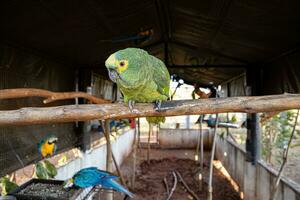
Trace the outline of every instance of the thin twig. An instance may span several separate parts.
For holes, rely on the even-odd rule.
[[[194,199],[199,200],[201,199],[192,191],[184,180],[181,175],[178,171],[175,171],[178,177],[179,177],[179,181],[181,182],[188,192],[188,193],[192,195]]]
[[[299,110],[298,109],[295,121],[291,134],[287,147],[283,154],[283,161],[281,165],[280,169],[276,178],[275,184],[273,188],[273,191],[271,195],[271,200],[275,200],[277,195],[277,192],[281,178],[283,174],[287,161],[288,157],[288,153],[293,139],[297,124],[299,114]]]
[[[83,92],[53,92],[46,90],[42,89],[28,88],[18,88],[16,89],[8,89],[0,90],[0,99],[13,99],[17,98],[34,97],[44,97],[43,103],[45,104],[60,100],[72,99],[77,98],[84,98],[96,104],[102,104],[111,102],[110,100],[106,100],[101,98],[98,98],[87,93]]]
[[[166,200],[170,200],[176,188],[177,184],[177,177],[175,172],[172,172],[174,179],[174,183],[170,193]]]
[[[118,175],[120,178],[120,180],[123,186],[127,187],[125,180],[122,174],[118,164],[115,157],[113,151],[112,154],[112,158],[117,171]]]
[[[167,197],[168,197],[170,193],[168,184],[166,176],[163,180],[164,185],[165,185]]]

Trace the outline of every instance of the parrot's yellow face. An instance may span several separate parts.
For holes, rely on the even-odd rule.
[[[127,49],[120,50],[110,55],[105,62],[105,65],[108,70],[109,76],[112,81],[116,83],[120,86],[128,88],[131,87],[135,87],[139,81],[143,80],[143,78],[139,75],[144,70],[144,66],[146,66],[147,59],[146,58],[148,54],[147,52],[141,49],[135,48],[125,48]]]
[[[110,68],[116,71],[120,74],[128,69],[128,60],[126,59],[120,59],[120,60],[116,58],[116,54],[112,54],[112,56],[111,54],[107,60],[106,60],[105,64],[106,66],[110,66]]]

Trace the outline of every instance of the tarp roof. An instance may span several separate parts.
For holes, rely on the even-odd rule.
[[[26,48],[67,63],[71,66],[82,67],[104,67],[104,61],[109,54],[119,49],[131,46],[143,47],[158,57],[164,59],[167,46],[168,65],[171,73],[175,73],[189,82],[199,82],[206,85],[210,82],[220,83],[233,77],[243,72],[243,66],[268,61],[298,47],[300,40],[300,16],[299,7],[300,1],[294,0],[281,1],[277,0],[245,0],[241,1],[229,0],[150,0],[146,1],[134,0],[118,1],[114,0],[106,1],[95,0],[81,1],[77,0],[29,1],[8,0],[0,2],[0,13],[1,39],[3,43]],[[154,33],[149,39],[136,45],[133,41],[123,39],[137,36],[143,30],[150,30]],[[202,65],[215,67],[203,70]],[[226,64],[226,69],[218,67]],[[193,68],[187,67],[193,65]]]

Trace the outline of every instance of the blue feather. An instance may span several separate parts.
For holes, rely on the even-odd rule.
[[[90,168],[85,168],[76,173],[73,177],[74,181],[74,184],[79,187],[84,188],[99,185],[103,188],[106,189],[112,189],[119,192],[124,193],[129,196],[133,198],[133,194],[117,182],[115,181],[118,177],[106,171],[100,170],[95,167],[88,167]]]

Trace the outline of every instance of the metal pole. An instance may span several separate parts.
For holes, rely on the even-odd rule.
[[[212,186],[213,169],[213,162],[215,154],[215,150],[217,134],[218,120],[218,114],[216,114],[215,129],[214,127],[213,141],[211,153],[210,166],[209,170],[209,174],[208,191],[208,200],[212,200],[213,187]]]

